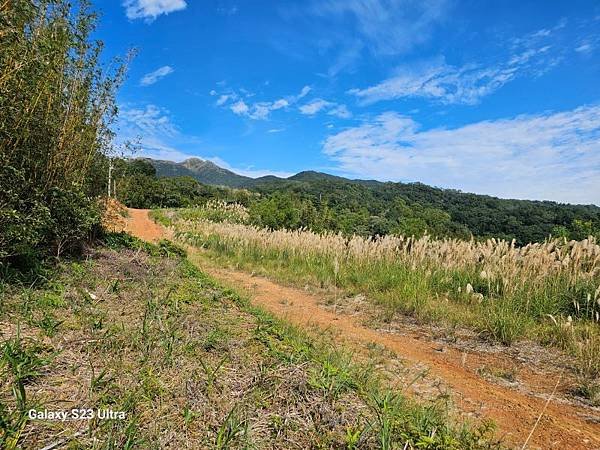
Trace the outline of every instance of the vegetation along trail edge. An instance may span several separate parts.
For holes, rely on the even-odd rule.
[[[543,414],[526,448],[589,449],[600,449],[600,424],[586,417],[585,410],[553,399],[544,407],[558,380],[547,379],[543,386],[543,395],[536,396],[487,381],[465,365],[463,353],[454,348],[448,348],[441,352],[435,342],[419,339],[415,336],[388,333],[363,326],[355,318],[330,311],[321,306],[317,297],[300,289],[280,285],[270,280],[232,269],[202,265],[201,269],[225,284],[244,290],[250,294],[252,302],[293,323],[305,327],[315,325],[322,328],[330,328],[336,331],[340,339],[354,345],[379,344],[409,362],[428,365],[431,375],[439,378],[451,389],[455,404],[464,412],[473,412],[491,419],[497,424],[499,436],[504,436],[507,444],[520,448],[526,440],[539,417]],[[148,217],[149,210],[130,209],[126,227],[129,232],[142,239],[150,241],[169,236],[169,232]],[[191,262],[198,264],[197,250],[189,248]],[[470,359],[485,358],[475,353],[468,353]]]

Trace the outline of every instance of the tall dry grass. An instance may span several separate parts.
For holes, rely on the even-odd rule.
[[[391,317],[399,312],[412,314],[419,319],[471,327],[497,341],[508,344],[523,338],[530,338],[571,351],[578,359],[582,372],[588,378],[595,376],[600,365],[600,356],[594,351],[600,344],[600,244],[592,237],[581,241],[549,240],[520,247],[513,242],[491,239],[485,241],[388,236],[369,238],[329,233],[320,234],[305,230],[271,230],[226,220],[218,222],[207,220],[205,214],[181,212],[172,214],[171,220],[178,237],[187,243],[214,251],[214,255],[244,267],[277,275],[293,281],[339,287],[349,292],[364,292]]]

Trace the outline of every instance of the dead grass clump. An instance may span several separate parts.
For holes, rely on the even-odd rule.
[[[102,215],[101,222],[104,229],[115,232],[119,232],[125,229],[126,221],[128,214],[127,208],[115,198],[105,197],[101,201],[101,205],[103,213]]]

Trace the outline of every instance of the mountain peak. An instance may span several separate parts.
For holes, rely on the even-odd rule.
[[[229,170],[220,167],[211,161],[195,157],[191,157],[180,163],[176,163],[171,161],[152,161],[157,171],[157,174],[162,177],[177,176],[190,176],[202,183],[212,185],[217,185],[235,187],[241,187],[252,179],[235,173]]]

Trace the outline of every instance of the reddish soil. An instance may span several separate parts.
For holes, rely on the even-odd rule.
[[[267,279],[236,270],[204,265],[200,268],[224,283],[247,291],[255,304],[262,306],[276,315],[300,326],[315,326],[335,330],[339,339],[354,345],[379,344],[410,363],[429,367],[431,375],[441,380],[451,391],[456,407],[466,414],[492,419],[496,423],[499,435],[507,445],[522,448],[537,420],[542,415],[527,447],[543,449],[600,449],[600,410],[565,400],[561,395],[554,395],[545,409],[545,405],[558,383],[557,393],[566,393],[568,387],[556,366],[543,369],[505,355],[477,350],[462,350],[449,345],[440,346],[428,333],[415,331],[414,327],[392,332],[370,328],[364,325],[358,316],[337,313],[323,306],[319,296],[296,288],[284,286]],[[126,229],[142,239],[153,241],[169,233],[149,219],[147,210],[131,210]],[[515,369],[521,384],[519,388],[496,382],[480,375],[476,369],[483,367]],[[192,260],[198,263],[198,259],[190,248]]]
[[[141,239],[152,242],[158,241],[165,236],[165,229],[150,219],[148,215],[150,210],[144,209],[132,209],[128,208],[128,215],[125,226],[125,230],[131,234]]]

